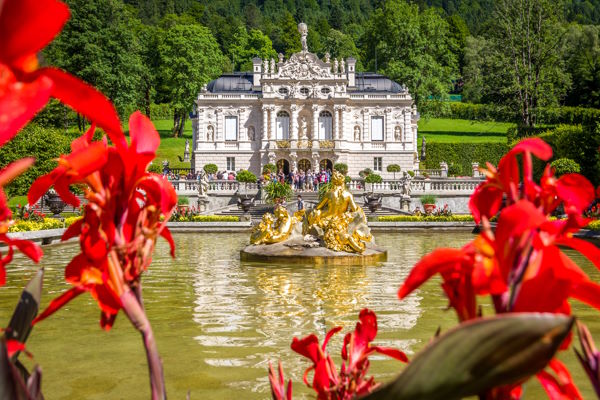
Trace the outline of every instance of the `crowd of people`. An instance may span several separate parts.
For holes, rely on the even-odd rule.
[[[266,183],[269,181],[277,181],[281,183],[287,183],[291,185],[295,191],[317,191],[320,184],[324,184],[329,182],[331,178],[332,172],[330,169],[322,170],[318,172],[314,172],[310,170],[305,171],[301,170],[297,171],[291,171],[286,175],[281,168],[278,173],[272,172],[273,173],[261,176],[262,183]]]
[[[276,181],[282,183],[287,183],[291,185],[295,191],[317,191],[319,186],[330,181],[332,173],[331,169],[327,169],[316,172],[309,170],[305,171],[301,170],[297,171],[292,171],[287,174],[284,173],[283,169],[279,169],[277,173],[273,172],[269,174],[261,175],[257,180],[262,184],[267,184],[272,181]],[[190,171],[185,175],[176,173],[166,168],[163,171],[163,176],[170,180],[201,180],[201,175],[200,171]],[[220,180],[227,180],[232,181],[236,180],[236,171],[218,171],[215,173],[206,174],[209,181]]]

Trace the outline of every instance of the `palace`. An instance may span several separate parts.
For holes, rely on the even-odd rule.
[[[280,53],[278,61],[253,58],[253,71],[225,74],[206,85],[198,96],[193,123],[193,142],[192,168],[199,171],[205,164],[214,163],[221,170],[247,169],[258,174],[264,164],[273,163],[287,171],[329,168],[339,162],[348,164],[350,176],[357,176],[362,169],[369,168],[386,178],[393,176],[385,170],[389,164],[399,164],[403,171],[419,169],[419,160],[417,150],[417,127],[418,115],[412,98],[405,87],[379,74],[355,72],[356,62],[354,58],[331,60],[327,53],[323,60],[308,50],[306,43],[307,26],[301,22],[299,26],[303,51],[294,54],[286,61]]]

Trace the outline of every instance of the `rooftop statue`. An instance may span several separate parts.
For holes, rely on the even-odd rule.
[[[302,22],[298,24],[298,31],[300,32],[301,38],[302,51],[304,52],[308,52],[307,41],[307,37],[308,29],[306,24]]]
[[[326,247],[332,250],[360,253],[364,252],[366,248],[366,243],[372,241],[372,236],[368,227],[366,218],[362,208],[355,203],[353,196],[347,189],[345,185],[345,176],[335,170],[331,179],[331,187],[320,202],[312,212],[308,214],[304,222],[303,233],[313,235],[323,239]]]

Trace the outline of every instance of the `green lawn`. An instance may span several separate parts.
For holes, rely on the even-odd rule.
[[[186,121],[183,137],[177,138],[173,138],[171,134],[171,129],[173,125],[173,120],[155,120],[153,122],[161,137],[161,141],[155,162],[162,166],[163,160],[167,160],[170,162],[170,166],[176,168],[189,168],[191,163],[179,161],[178,156],[183,158],[186,138],[190,140],[190,153],[193,149],[192,136],[192,126],[190,120]]]
[[[427,141],[436,142],[460,142],[471,143],[494,142],[506,142],[506,133],[509,128],[514,126],[514,124],[501,122],[487,121],[476,121],[456,119],[430,118],[422,118],[418,124],[418,139],[420,145],[423,135]]]

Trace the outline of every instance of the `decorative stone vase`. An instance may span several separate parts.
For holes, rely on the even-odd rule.
[[[382,199],[382,195],[376,194],[370,193],[372,194],[366,194],[365,197],[365,203],[369,210],[374,214],[377,210],[381,208]]]
[[[45,201],[53,215],[52,218],[61,218],[61,213],[64,209],[66,205],[63,200],[59,196],[59,195],[54,192],[48,192],[45,196]]]
[[[254,205],[254,200],[250,195],[244,194],[238,194],[238,208],[240,208],[244,213],[248,213],[253,205]]]

